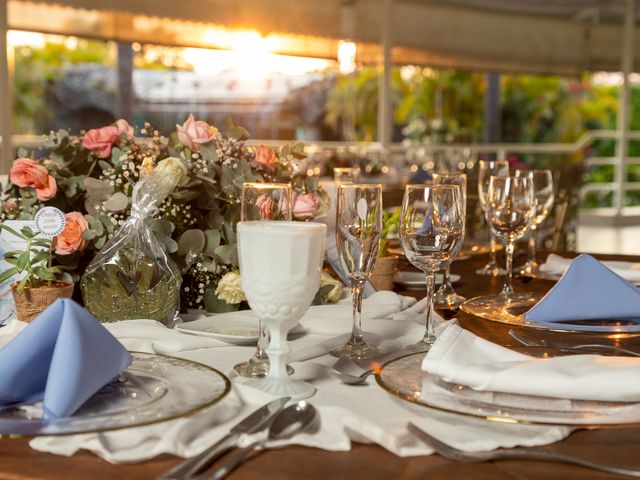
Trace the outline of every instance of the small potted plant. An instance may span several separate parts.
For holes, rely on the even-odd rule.
[[[16,275],[23,274],[22,278],[11,285],[18,320],[30,322],[52,303],[59,298],[70,298],[73,293],[73,283],[57,279],[63,272],[57,267],[51,266],[51,256],[52,240],[40,236],[29,227],[23,227],[19,232],[3,224],[0,228],[6,230],[26,243],[26,247],[22,250],[14,250],[6,252],[4,258],[12,266],[0,274],[0,284]]]
[[[378,257],[371,273],[370,281],[376,290],[393,290],[396,265],[398,256],[389,254],[389,245],[392,238],[397,238],[400,214],[401,210],[397,209],[391,214],[386,211],[383,214],[383,221],[378,252]]]

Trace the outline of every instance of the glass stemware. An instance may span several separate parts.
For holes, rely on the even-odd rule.
[[[486,201],[485,199],[491,176],[509,176],[509,165],[507,160],[480,160],[478,163],[478,195],[481,207],[486,216]],[[495,276],[503,275],[505,272],[498,264],[496,258],[496,239],[492,229],[490,227],[490,240],[491,252],[489,262],[481,269],[475,272],[480,275]]]
[[[524,236],[530,228],[536,211],[536,203],[532,178],[511,176],[503,177],[491,176],[488,190],[486,194],[486,214],[487,220],[495,236],[505,244],[507,273],[505,283],[501,292],[502,296],[510,297],[514,295],[514,291],[512,283],[512,269],[513,255],[516,241]]]
[[[533,181],[533,185],[536,202],[536,211],[529,234],[529,255],[527,261],[518,272],[523,275],[533,275],[538,273],[540,265],[537,259],[536,251],[537,233],[537,228],[548,216],[553,206],[554,200],[554,188],[552,171],[548,169],[537,169],[539,170],[526,171],[516,170],[515,175],[518,177],[530,177]]]
[[[438,271],[446,267],[461,249],[464,237],[465,214],[459,185],[409,185],[405,187],[400,222],[400,236],[405,255],[410,262],[425,273],[427,286],[426,292],[427,304],[425,309],[426,325],[424,337],[416,344],[405,347],[415,351],[427,351],[435,340],[433,303],[435,276]]]
[[[369,359],[382,354],[380,350],[367,344],[363,336],[361,315],[363,290],[377,257],[382,223],[382,185],[366,185],[358,184],[350,185],[340,184],[338,188],[336,226],[336,243],[341,266],[349,279],[353,302],[353,326],[351,336],[346,345],[332,351],[334,355],[345,356],[352,359]]]
[[[241,198],[241,221],[292,221],[292,188],[290,184],[278,183],[248,183],[243,183]],[[263,377],[269,372],[269,359],[266,351],[269,341],[267,328],[259,317],[259,336],[256,351],[248,361],[235,365],[234,370],[243,377]],[[287,367],[292,374],[292,367]]]
[[[455,290],[451,283],[450,276],[451,262],[448,262],[443,271],[443,281],[441,286],[435,294],[434,303],[438,305],[457,308],[467,299],[463,296],[459,295]],[[442,184],[443,185],[458,185],[460,189],[463,211],[466,220],[467,176],[463,173],[454,174],[442,173],[433,173],[432,180],[434,185]],[[463,231],[463,241],[464,239],[464,229]]]

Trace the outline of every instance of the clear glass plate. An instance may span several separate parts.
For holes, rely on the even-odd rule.
[[[229,393],[231,385],[229,379],[220,372],[205,365],[178,358],[134,352],[132,363],[117,380],[104,387],[92,397],[71,417],[43,420],[41,404],[18,406],[0,411],[0,436],[18,436],[59,435],[112,430],[152,424],[196,413],[215,404]]]
[[[523,316],[528,310],[541,300],[544,295],[540,293],[518,293],[508,298],[501,294],[475,297],[462,304],[462,310],[475,316],[496,322],[554,332],[563,332],[586,333],[608,335],[614,335],[636,334],[640,333],[640,318],[615,318],[582,320],[578,318],[574,320],[539,322],[531,322]]]
[[[477,417],[499,422],[591,427],[640,425],[640,403],[591,401],[489,392],[476,391],[466,386],[448,383],[421,370],[421,366],[425,353],[418,353],[398,358],[387,363],[376,377],[377,382],[384,390],[401,399],[418,406],[454,413]],[[565,350],[540,347],[519,347],[517,351],[534,356],[546,356],[567,355]]]

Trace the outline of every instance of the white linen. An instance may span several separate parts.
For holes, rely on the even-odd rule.
[[[301,434],[287,441],[269,445],[295,444],[335,451],[348,451],[353,441],[378,444],[399,456],[427,455],[433,453],[429,447],[407,431],[406,424],[411,421],[441,440],[469,450],[480,450],[519,445],[538,445],[560,440],[570,433],[566,428],[494,423],[477,419],[436,412],[409,404],[386,393],[371,378],[366,385],[355,387],[342,384],[330,375],[327,367],[335,363],[335,358],[326,355],[311,362],[292,362],[295,378],[312,382],[318,391],[310,400],[318,409],[321,419],[318,430]],[[267,394],[242,385],[244,379],[235,376],[232,396],[212,409],[192,417],[121,431],[58,437],[38,437],[29,442],[33,449],[69,456],[81,449],[86,449],[113,463],[142,461],[162,453],[188,457],[195,455],[222,437],[236,423],[246,415],[271,399]],[[183,334],[153,322],[126,321],[108,327],[124,344],[138,350],[167,353],[174,347],[173,355],[208,364],[232,375],[232,365],[247,359],[255,347],[218,346],[216,342],[207,348],[204,343],[212,340]],[[368,316],[363,326],[375,336],[403,325],[394,341],[406,343],[419,340],[424,332],[424,318],[420,313],[424,302],[405,308],[413,302],[391,293],[376,294],[366,300],[364,310]],[[290,342],[294,354],[312,351],[320,343],[338,339],[346,340],[351,327],[351,305],[312,307],[302,323],[308,332]]]
[[[608,267],[617,274],[629,281],[634,282],[640,282],[640,263],[636,263],[623,261],[602,261],[601,263]],[[561,276],[566,271],[573,261],[573,258],[565,258],[552,253],[548,255],[547,259],[540,267],[540,271],[546,274]]]
[[[547,358],[534,358],[497,345],[477,336],[454,323],[441,334],[423,361],[422,369],[451,383],[463,384],[475,390],[583,400],[618,401],[640,401],[640,385],[637,381],[640,371],[640,358],[591,355],[576,355]]]

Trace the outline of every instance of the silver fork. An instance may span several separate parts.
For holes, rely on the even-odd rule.
[[[512,330],[509,330],[509,335],[524,345],[534,347],[544,347],[559,348],[567,350],[588,350],[599,349],[619,352],[627,355],[640,357],[640,352],[634,351],[613,345],[605,344],[588,344],[568,345],[544,339],[533,339],[516,333]]]
[[[438,440],[424,432],[412,423],[408,423],[408,427],[409,431],[431,447],[439,454],[444,457],[457,462],[465,462],[469,463],[489,461],[503,459],[530,459],[569,463],[601,471],[634,477],[640,477],[640,469],[596,462],[579,457],[552,451],[538,450],[523,448],[516,448],[505,450],[470,452],[459,450]]]

